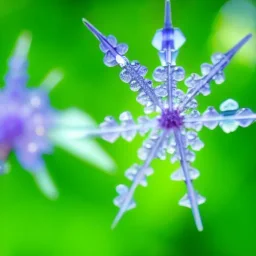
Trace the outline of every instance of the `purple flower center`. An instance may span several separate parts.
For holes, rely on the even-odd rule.
[[[166,109],[168,110],[163,111],[161,116],[159,119],[159,124],[161,128],[167,130],[181,127],[183,123],[183,118],[177,110],[172,110]]]
[[[24,128],[23,122],[20,117],[19,117],[15,115],[10,115],[12,116],[7,116],[0,120],[1,128],[0,137],[0,141],[5,143],[12,144],[16,138],[23,134]]]

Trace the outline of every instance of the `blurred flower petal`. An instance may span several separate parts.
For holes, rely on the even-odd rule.
[[[36,172],[33,173],[33,176],[37,185],[41,192],[48,198],[52,200],[54,200],[58,198],[59,194],[54,183],[53,182],[48,172],[44,166],[43,168],[42,168]]]
[[[51,91],[60,83],[63,78],[63,73],[60,71],[56,69],[57,70],[52,70],[45,78],[41,84],[41,89],[46,90],[44,91],[49,92]]]
[[[115,163],[107,153],[95,142],[91,140],[78,140],[69,136],[72,131],[76,132],[76,129],[79,133],[79,128],[91,127],[95,125],[93,119],[86,114],[74,108],[58,114],[58,118],[56,122],[56,127],[51,131],[49,135],[54,144],[59,146],[85,161],[86,161],[106,171],[110,172],[115,169]]]

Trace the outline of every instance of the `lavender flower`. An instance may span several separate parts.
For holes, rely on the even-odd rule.
[[[111,227],[115,227],[125,212],[137,206],[132,196],[139,185],[147,186],[147,177],[153,173],[151,162],[157,158],[165,161],[167,153],[171,155],[171,162],[180,161],[180,168],[171,175],[171,179],[177,181],[184,181],[188,192],[179,200],[179,205],[191,208],[197,228],[201,232],[203,228],[198,206],[206,201],[194,188],[193,180],[199,177],[199,171],[192,167],[195,157],[194,151],[199,151],[205,146],[198,136],[198,132],[205,126],[212,130],[219,125],[225,133],[234,132],[239,126],[246,127],[253,123],[256,118],[256,114],[246,108],[239,109],[238,103],[230,98],[221,104],[219,112],[210,106],[202,115],[197,109],[198,104],[195,98],[198,94],[209,95],[211,91],[210,84],[213,80],[217,84],[223,83],[225,79],[223,71],[240,48],[251,38],[251,34],[245,37],[229,51],[223,54],[219,53],[212,55],[212,64],[204,63],[201,67],[202,75],[193,74],[185,80],[185,85],[189,88],[185,94],[177,85],[185,76],[183,67],[176,66],[176,60],[179,50],[186,40],[181,30],[172,26],[170,0],[165,0],[165,11],[164,28],[157,30],[152,42],[153,46],[158,50],[162,66],[157,67],[153,74],[154,80],[159,84],[154,87],[152,81],[144,78],[147,72],[147,68],[143,66],[137,61],[129,61],[125,54],[129,48],[126,44],[118,43],[114,36],[105,36],[84,18],[84,23],[100,42],[100,49],[105,53],[104,60],[105,65],[112,67],[117,65],[121,67],[120,79],[130,85],[131,90],[138,93],[137,101],[144,106],[144,111],[147,115],[154,113],[152,118],[146,116],[140,117],[136,123],[130,112],[125,112],[120,115],[120,124],[112,117],[107,117],[98,129],[86,130],[83,136],[99,136],[112,143],[120,136],[130,142],[138,133],[144,135],[151,132],[137,153],[143,164],[135,164],[126,171],[125,175],[133,184],[129,187],[119,184],[116,189],[119,196],[113,201],[120,209]]]
[[[71,121],[74,129],[78,124],[77,119],[85,125],[92,125],[93,121],[86,115],[75,109],[63,112],[58,112],[51,107],[49,100],[48,93],[62,80],[62,74],[56,70],[49,73],[39,88],[26,88],[28,79],[27,70],[27,57],[31,42],[31,37],[28,33],[24,33],[18,40],[13,56],[9,62],[9,70],[5,80],[5,86],[0,92],[0,169],[1,173],[5,173],[7,169],[8,154],[13,150],[16,154],[18,160],[24,169],[32,173],[39,187],[45,195],[52,199],[57,197],[58,193],[54,185],[49,176],[43,159],[43,155],[52,153],[54,144],[61,146],[75,154],[107,170],[112,169],[114,165],[111,159],[101,150],[97,144],[90,142],[87,144],[64,138],[61,129],[65,126],[64,122]],[[86,155],[91,149],[99,158]]]

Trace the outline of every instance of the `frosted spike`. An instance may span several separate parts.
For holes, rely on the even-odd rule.
[[[188,194],[184,194],[186,195],[179,201],[179,205],[182,206],[186,207],[191,208],[191,205]],[[196,194],[196,200],[198,205],[200,205],[204,203],[205,203],[206,199],[206,198],[202,196],[197,193]]]
[[[113,117],[109,116],[105,118],[103,123],[101,125],[100,123],[100,128],[103,130],[107,128],[113,128],[118,127],[118,124]],[[107,133],[102,135],[102,137],[103,139],[112,143],[116,141],[120,135],[120,133],[118,132],[110,132],[112,133]]]
[[[251,117],[254,114],[249,108],[244,108],[240,110],[239,110],[235,116],[236,117],[240,118],[241,117],[245,117],[245,119],[241,119],[237,120],[237,121],[241,127],[247,127],[253,123],[255,121],[256,117],[252,118]],[[250,117],[250,118],[247,119],[246,117]]]
[[[182,168],[179,168],[178,170],[171,174],[170,178],[174,181],[183,181],[187,180],[185,178],[184,172]],[[193,180],[197,179],[200,175],[199,171],[197,169],[190,167],[189,168],[189,176],[191,180]]]
[[[216,118],[220,116],[218,112],[216,111],[214,107],[208,107],[208,108],[203,114],[203,118],[206,120],[209,118],[213,118],[212,119]],[[218,125],[219,122],[218,121],[205,121],[203,122],[204,126],[205,126],[211,130],[215,129]]]
[[[130,112],[126,111],[127,112],[123,112],[120,116],[121,126],[127,128],[134,125],[135,124],[133,120],[132,116]],[[127,131],[123,131],[121,134],[124,139],[128,141],[132,141],[136,135],[136,130],[129,130]]]
[[[116,190],[119,195],[115,198],[113,202],[117,207],[121,208],[125,200],[129,190],[127,186],[121,184],[117,186]],[[136,207],[136,204],[134,200],[132,198],[129,203],[126,209],[126,210],[130,210]]]
[[[236,112],[238,110],[239,106],[239,105],[236,101],[232,99],[229,99],[225,101],[220,105],[220,109],[223,113],[224,112],[223,114],[225,115],[225,113],[227,114],[231,112],[232,113]]]
[[[119,64],[120,66],[124,66],[126,63],[127,62],[125,58],[117,52],[116,47],[116,40],[114,36],[105,37],[102,33],[87,20],[85,19],[82,20],[84,24],[95,36],[100,42],[102,44],[100,47],[106,54],[104,58],[104,62],[107,66],[111,67],[116,65]],[[111,60],[110,57],[110,53],[114,58],[114,60]]]
[[[159,66],[161,67],[157,67],[154,71],[153,76],[154,80],[158,82],[162,82],[167,80],[167,68],[165,67]]]
[[[138,173],[141,169],[142,167],[136,164],[133,165],[133,166],[128,169],[125,173],[125,175],[129,180],[134,181],[135,181],[136,178]],[[153,169],[150,167],[149,167],[144,170],[144,176],[141,180],[140,178],[140,182],[139,184],[145,187],[147,186],[147,182],[146,178],[151,175],[153,174]]]

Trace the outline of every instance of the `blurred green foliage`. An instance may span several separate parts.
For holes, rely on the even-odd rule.
[[[143,139],[137,138],[130,144],[121,140],[113,145],[103,142],[99,142],[116,160],[118,167],[116,175],[108,175],[66,153],[56,148],[54,154],[46,157],[47,165],[60,191],[60,197],[56,202],[48,201],[38,190],[31,176],[20,168],[15,158],[11,157],[12,170],[10,174],[0,178],[0,256],[53,256],[57,255],[120,256],[183,256],[187,255],[206,256],[244,256],[256,254],[255,234],[256,226],[256,163],[255,159],[256,125],[244,129],[240,128],[234,133],[226,135],[219,128],[214,131],[203,129],[200,136],[206,145],[205,149],[198,153],[195,165],[201,172],[201,177],[196,182],[196,187],[209,200],[201,208],[205,230],[199,234],[194,226],[191,211],[178,206],[177,202],[184,194],[185,188],[184,184],[171,182],[168,175],[177,168],[166,161],[154,161],[155,174],[149,179],[149,187],[137,189],[136,198],[139,207],[127,214],[114,231],[109,228],[118,209],[111,202],[115,196],[115,186],[125,181],[124,170],[137,160],[136,152]],[[130,45],[129,58],[138,59],[152,71],[159,63],[156,51],[151,45],[151,40],[156,30],[162,26],[164,1],[154,0],[127,1],[109,0],[46,0],[42,1],[28,0],[9,0],[0,2],[0,74],[4,75],[7,69],[6,61],[19,34],[24,30],[30,30],[34,36],[29,59],[30,86],[38,85],[48,71],[58,66],[65,72],[65,79],[51,94],[52,104],[60,110],[75,106],[87,112],[99,122],[107,115],[119,116],[124,110],[130,110],[136,116],[142,115],[142,108],[135,100],[135,94],[119,80],[118,69],[109,69],[103,65],[97,41],[83,26],[80,18],[85,17],[107,34],[112,32],[120,42],[126,42]],[[174,25],[180,27],[187,37],[187,42],[181,50],[178,63],[186,68],[187,73],[198,72],[201,63],[209,60],[210,54],[217,49],[212,48],[212,33],[217,29],[216,18],[226,0],[172,0]],[[256,73],[255,66],[239,63],[234,60],[226,70],[227,82],[220,86],[212,85],[213,93],[208,97],[198,96],[202,112],[209,105],[218,107],[222,101],[230,97],[238,101],[241,106],[246,106],[256,110]]]

